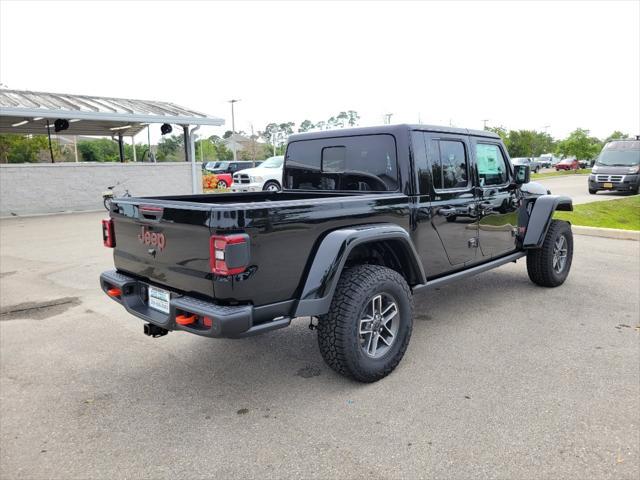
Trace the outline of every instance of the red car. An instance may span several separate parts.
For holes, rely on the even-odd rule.
[[[565,170],[577,170],[581,167],[577,159],[565,159],[558,162],[555,166],[556,171]]]

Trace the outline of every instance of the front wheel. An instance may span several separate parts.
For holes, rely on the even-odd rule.
[[[535,284],[546,287],[556,287],[564,283],[569,273],[572,264],[573,248],[573,239],[570,223],[558,220],[552,220],[551,224],[548,230],[541,248],[529,251],[527,255],[527,269],[530,280]]]
[[[269,181],[264,184],[263,189],[265,191],[275,192],[280,190],[280,185],[275,181]]]
[[[103,197],[103,202],[104,208],[108,211],[110,211],[110,208],[112,197],[105,196],[107,197]]]
[[[598,190],[594,189],[590,189],[588,190],[589,194],[595,195],[596,194]]]
[[[227,189],[228,187],[228,185],[226,181],[224,180],[219,180],[217,184],[217,189]]]
[[[398,272],[382,266],[374,265],[359,265],[344,271],[338,283],[328,314],[321,316],[318,322],[318,342],[321,353],[326,363],[338,373],[362,382],[374,382],[383,378],[392,372],[401,360],[408,346],[413,326],[413,301],[411,292],[405,280]]]

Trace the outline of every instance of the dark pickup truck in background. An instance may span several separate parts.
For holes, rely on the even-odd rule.
[[[285,156],[282,192],[270,192],[114,199],[109,218],[103,222],[103,244],[114,249],[115,270],[104,272],[100,278],[102,289],[129,312],[145,320],[145,333],[156,338],[176,329],[210,337],[240,338],[288,326],[293,318],[307,316],[317,318],[318,343],[324,359],[334,370],[360,381],[375,381],[390,373],[401,360],[410,339],[413,322],[413,294],[526,257],[529,277],[536,284],[552,288],[563,283],[570,269],[573,251],[570,224],[552,219],[554,210],[572,210],[570,198],[546,194],[545,189],[521,188],[530,181],[528,166],[512,166],[502,140],[492,132],[417,125],[397,125],[306,133],[290,137]]]

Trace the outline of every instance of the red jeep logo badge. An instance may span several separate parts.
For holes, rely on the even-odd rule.
[[[140,233],[137,238],[143,244],[147,246],[157,247],[161,252],[164,248],[166,243],[164,234],[148,231],[147,227],[143,226]]]

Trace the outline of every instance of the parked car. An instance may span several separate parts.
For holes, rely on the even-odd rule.
[[[227,173],[232,175],[236,172],[240,170],[254,167],[255,163],[252,161],[219,161],[215,162],[208,162],[207,165],[206,170],[211,173],[218,174],[223,173]]]
[[[561,159],[553,154],[547,153],[548,154],[543,154],[539,157],[542,164],[543,163],[548,166],[544,168],[546,168],[554,166],[561,161]]]
[[[579,165],[581,169],[584,169],[589,167],[590,165],[590,161],[588,160],[578,160]]]
[[[534,161],[539,164],[541,168],[549,168],[552,166],[551,161],[552,160],[547,157],[536,157],[535,156]]]
[[[265,190],[268,191],[277,191],[281,189],[282,183],[282,176],[284,156],[275,156],[267,159],[259,166],[254,168],[242,170],[235,173],[232,188],[232,192],[253,192]]]
[[[363,382],[375,382],[392,372],[405,354],[413,329],[413,295],[526,257],[528,276],[537,285],[554,288],[565,282],[571,268],[573,251],[571,224],[552,218],[554,210],[573,210],[570,197],[545,194],[544,187],[529,181],[529,166],[511,164],[501,137],[491,132],[455,128],[412,125],[387,125],[378,127],[333,130],[291,135],[286,149],[282,191],[112,199],[109,218],[102,222],[104,246],[114,249],[115,270],[104,271],[99,278],[104,293],[145,322],[144,334],[158,338],[175,329],[206,337],[248,337],[288,326],[295,317],[310,317],[324,361],[337,372]],[[513,310],[513,300],[497,289],[491,299]],[[470,315],[478,307],[469,304]],[[446,219],[460,215],[455,222]]]
[[[577,159],[573,158],[574,159],[564,159],[555,165],[555,169],[556,171],[565,170],[577,170],[581,167]]]
[[[536,173],[542,168],[541,164],[537,162],[534,158],[528,157],[515,157],[511,159],[513,165],[525,165],[529,166],[531,172]]]
[[[590,194],[594,194],[601,190],[607,190],[628,191],[635,194],[639,193],[640,185],[640,139],[616,140],[608,142],[603,148],[592,169],[588,182],[588,189]]]

